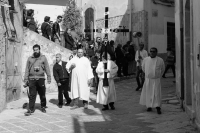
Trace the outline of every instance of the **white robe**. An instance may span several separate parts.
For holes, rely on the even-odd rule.
[[[93,74],[90,61],[87,59],[89,58],[83,57],[80,58],[76,56],[73,58],[67,63],[66,68],[69,72],[69,69],[73,63],[77,66],[73,69],[71,79],[71,91],[70,96],[72,99],[79,98],[83,100],[89,101],[90,91],[90,87],[88,85],[88,80],[93,78],[94,77]]]
[[[96,102],[101,104],[106,105],[110,103],[111,102],[115,102],[116,100],[116,92],[115,88],[114,79],[113,79],[116,75],[118,70],[118,66],[113,62],[114,61],[108,60],[107,65],[107,69],[111,72],[107,74],[109,85],[108,87],[103,87],[104,70],[104,66],[103,62],[99,62],[97,67],[96,70],[97,73],[99,78],[99,83],[98,87],[97,98]]]
[[[163,59],[159,57],[154,58],[148,57],[146,57],[143,62],[142,67],[142,69],[145,73],[145,80],[142,91],[140,99],[140,104],[142,105],[146,105],[147,108],[151,107],[152,108],[157,107],[161,107],[161,82],[160,80],[163,74],[165,69],[165,65]]]

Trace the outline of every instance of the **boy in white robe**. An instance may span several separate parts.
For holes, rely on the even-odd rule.
[[[143,62],[142,65],[142,70],[144,71],[145,75],[145,80],[142,91],[140,99],[140,104],[142,105],[146,105],[147,109],[147,111],[152,111],[152,108],[156,108],[158,114],[161,114],[161,82],[160,80],[163,74],[165,69],[165,65],[163,59],[157,56],[157,48],[154,48],[154,47],[150,49],[150,57],[146,57]]]
[[[98,65],[96,69],[97,75],[98,73],[99,81],[98,90],[97,94],[97,98],[96,102],[102,104],[103,104],[104,108],[103,107],[102,111],[108,110],[110,105],[111,110],[115,110],[114,103],[116,100],[116,94],[114,80],[113,78],[117,75],[118,67],[111,59],[110,61],[110,56],[111,55],[107,54],[108,59],[107,61],[104,59],[104,55],[103,53],[102,60],[102,61],[98,63]],[[105,87],[103,86],[104,72],[108,72],[107,74],[109,86],[107,87]],[[105,63],[107,62],[107,69],[104,69],[104,63]],[[108,105],[109,103],[109,107]]]
[[[66,66],[66,70],[67,68],[68,72],[72,72],[71,77],[71,92],[70,96],[74,101],[74,106],[71,108],[74,109],[78,108],[78,99],[79,99],[83,100],[84,108],[87,109],[88,107],[88,103],[90,94],[90,90],[89,86],[91,83],[93,76],[94,78],[93,74],[90,61],[85,57],[83,55],[83,50],[81,47],[78,51],[77,56],[76,56],[70,60]]]

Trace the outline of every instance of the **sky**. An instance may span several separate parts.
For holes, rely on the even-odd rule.
[[[29,9],[33,9],[34,11],[35,17],[34,15],[35,20],[37,20],[40,24],[44,22],[44,18],[45,16],[49,16],[51,19],[51,21],[55,22],[58,15],[63,15],[65,8],[65,6],[58,6],[48,5],[32,4],[26,4],[26,8]]]

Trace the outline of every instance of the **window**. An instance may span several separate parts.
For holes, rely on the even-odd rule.
[[[175,23],[167,22],[167,49],[169,49],[169,48],[173,50],[175,50]]]

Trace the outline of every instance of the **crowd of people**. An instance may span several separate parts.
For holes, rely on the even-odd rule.
[[[114,40],[108,41],[107,37],[103,39],[98,36],[94,42],[88,35],[84,38],[81,36],[74,38],[71,31],[74,29],[66,28],[64,35],[66,48],[72,51],[71,55],[68,62],[63,61],[60,53],[56,54],[56,62],[53,68],[53,74],[58,86],[58,106],[60,109],[64,105],[69,106],[73,101],[73,109],[79,108],[78,101],[82,99],[85,110],[87,109],[89,100],[90,91],[90,87],[95,87],[97,96],[96,102],[102,104],[103,106],[102,110],[104,111],[109,109],[114,110],[115,108],[114,104],[116,100],[116,94],[114,82],[114,77],[116,76],[120,77],[129,75],[128,67],[130,62],[136,62],[136,76],[137,86],[136,91],[142,89],[140,104],[146,105],[147,111],[151,111],[154,106],[157,110],[157,114],[161,114],[161,86],[160,79],[161,77],[166,78],[165,74],[171,66],[175,78],[175,58],[174,53],[171,49],[167,57],[167,65],[166,70],[164,60],[157,56],[158,51],[156,47],[151,48],[149,54],[144,48],[144,43],[139,43],[139,48],[136,52],[133,42],[129,41],[124,45],[118,44],[116,48]],[[50,71],[48,62],[45,56],[40,51],[40,46],[37,44],[33,46],[34,54],[28,58],[25,75],[25,84],[29,86],[29,107],[25,115],[29,116],[34,112],[34,108],[37,92],[40,95],[42,112],[46,113],[46,99],[45,94],[46,90],[45,85],[45,77],[44,73],[46,73],[48,83],[51,83]],[[51,25],[50,22],[50,17],[46,16],[44,22],[41,26],[42,36],[56,43],[60,44],[61,40],[60,33],[60,24],[62,21],[62,16],[58,16],[56,22]],[[37,32],[37,27],[34,27],[34,17],[33,19],[34,11],[32,10],[28,10],[26,19],[28,28],[33,31]],[[109,85],[107,87],[103,86],[103,80],[106,73],[107,75]],[[63,94],[67,102],[63,104]],[[107,68],[105,70],[105,63],[107,64]],[[107,55],[105,54],[105,50],[107,51]]]

